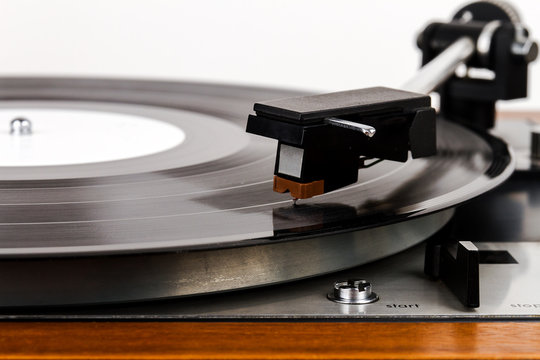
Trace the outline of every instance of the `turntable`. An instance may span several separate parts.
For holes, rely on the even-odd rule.
[[[406,357],[468,357],[512,356],[539,357],[540,287],[539,204],[540,134],[538,113],[496,120],[495,102],[526,97],[529,66],[538,56],[538,46],[514,9],[506,3],[482,1],[464,6],[447,22],[430,23],[417,37],[423,65],[416,75],[399,89],[376,87],[322,94],[242,86],[139,80],[18,77],[0,78],[0,113],[6,121],[0,152],[0,318],[4,321],[3,336],[11,341],[4,349],[26,356],[72,356],[83,346],[83,356],[146,357],[162,352],[172,357],[210,341],[209,351],[198,351],[199,358],[243,353],[231,343],[236,336],[252,336],[241,343],[249,357],[308,357],[317,353],[329,357]],[[455,349],[415,343],[433,332],[441,332],[441,340],[455,344]],[[433,108],[428,94],[434,90],[440,94],[440,112]],[[57,341],[68,334],[76,334],[64,345]],[[35,348],[19,349],[27,338]],[[349,340],[347,351],[336,345]],[[291,351],[297,340],[303,349]]]

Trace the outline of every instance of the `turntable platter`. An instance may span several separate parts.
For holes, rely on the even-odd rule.
[[[442,119],[438,123],[438,156],[398,163],[386,161],[360,172],[358,184],[301,202],[295,206],[289,196],[273,192],[271,179],[275,158],[275,141],[244,133],[246,117],[255,101],[297,95],[286,91],[219,85],[119,80],[0,78],[0,110],[18,109],[67,110],[144,117],[179,130],[186,138],[164,150],[140,156],[82,163],[0,167],[0,280],[4,285],[0,291],[0,305],[11,306],[92,303],[152,299],[236,289],[302,278],[350,267],[398,252],[423,240],[444,225],[452,213],[452,207],[492,188],[506,179],[513,169],[513,159],[503,142],[486,135],[480,135]]]

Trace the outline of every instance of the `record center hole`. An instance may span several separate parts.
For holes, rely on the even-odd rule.
[[[18,117],[11,120],[10,125],[10,134],[17,135],[24,135],[31,134],[32,132],[32,125],[31,121],[26,118],[22,117]]]

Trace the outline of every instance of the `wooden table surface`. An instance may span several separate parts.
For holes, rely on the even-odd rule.
[[[94,359],[281,359],[287,358],[306,359],[523,359],[540,358],[540,322],[470,323],[288,323],[136,322],[12,322],[0,324],[0,358],[19,359],[48,359],[52,358],[71,359],[89,358]]]

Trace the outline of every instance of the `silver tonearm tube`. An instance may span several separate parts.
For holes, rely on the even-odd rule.
[[[414,92],[427,94],[431,92],[453,75],[459,65],[468,60],[475,53],[475,44],[471,38],[467,37],[462,37],[456,41],[439,55],[423,67],[408,81],[400,88]]]

